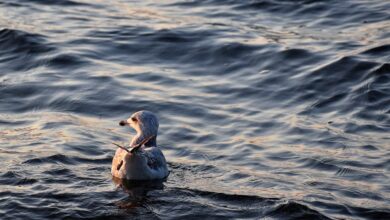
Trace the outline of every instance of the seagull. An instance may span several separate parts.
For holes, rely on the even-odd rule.
[[[166,160],[161,150],[157,145],[157,136],[159,124],[158,119],[155,114],[149,111],[143,111],[145,110],[134,113],[129,119],[118,122],[122,127],[127,125],[135,129],[136,133],[130,143],[130,149],[119,145],[115,144],[118,148],[113,159],[111,171],[112,175],[117,178],[131,180],[152,180],[163,179],[167,177],[169,173]]]

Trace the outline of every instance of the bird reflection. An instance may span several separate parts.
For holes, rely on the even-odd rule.
[[[166,179],[156,180],[151,181],[131,180],[121,179],[114,177],[112,179],[117,188],[120,188],[125,192],[129,194],[129,197],[124,201],[120,201],[120,202],[116,204],[122,208],[131,208],[140,206],[145,200],[147,197],[148,192],[155,190],[161,190],[165,187],[163,183],[167,180]]]

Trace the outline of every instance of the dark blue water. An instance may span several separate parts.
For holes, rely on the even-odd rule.
[[[138,1],[122,0],[107,1],[97,0],[0,0],[0,219],[26,219],[101,218],[178,219],[193,218],[218,219],[222,217],[236,219],[390,219],[390,1],[376,0],[315,1],[311,0],[270,0],[238,1],[203,0]],[[134,132],[118,126],[118,121],[143,108],[155,112],[160,118],[159,144],[166,155],[171,173],[165,183],[131,183],[112,180],[110,173],[111,162],[115,149],[111,142],[126,143]]]

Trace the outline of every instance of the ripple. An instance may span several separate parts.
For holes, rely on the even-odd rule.
[[[0,30],[0,37],[1,41],[0,48],[7,51],[7,53],[18,53],[27,52],[32,54],[37,53],[43,53],[52,50],[50,46],[43,44],[47,41],[45,39],[46,37],[42,35],[25,32],[20,30],[10,29],[5,28],[5,29]],[[4,50],[2,54],[6,53]]]
[[[280,219],[331,219],[329,217],[322,215],[318,212],[314,210],[312,210],[306,206],[295,202],[286,202],[288,203],[277,205],[274,209],[274,210],[269,213],[268,214],[269,217],[272,217]]]
[[[68,54],[61,54],[59,55],[58,55],[48,61],[48,65],[56,67],[65,68],[63,67],[69,68],[69,66],[76,66],[83,65],[87,64],[87,62],[83,60],[80,56],[76,55]]]
[[[0,54],[0,61],[2,61],[0,65],[4,70],[11,71],[25,71],[34,68],[36,68],[44,64],[35,58],[38,56],[54,50],[54,47],[47,43],[46,36],[25,32],[20,30],[10,29],[2,29],[0,32],[0,48],[2,51]]]
[[[363,54],[366,54],[376,56],[382,56],[387,54],[390,50],[390,45],[388,44],[384,44],[386,45],[382,45],[371,48],[363,52]]]
[[[23,176],[11,171],[8,171],[8,172],[1,175],[0,178],[0,184],[3,185],[12,185],[17,186],[30,185],[34,184],[38,182],[38,180],[33,178],[23,177]]]
[[[25,164],[36,164],[53,163],[58,163],[71,165],[69,164],[75,164],[73,160],[65,155],[60,154],[56,154],[54,155],[53,155],[46,157],[35,158],[24,161]]]
[[[67,6],[87,6],[89,5],[83,2],[78,1],[64,0],[53,1],[49,0],[34,0],[33,3],[35,4],[50,5]],[[20,0],[18,1],[25,2],[29,2],[31,1]]]

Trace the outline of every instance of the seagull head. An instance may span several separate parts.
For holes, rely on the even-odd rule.
[[[139,111],[131,115],[127,120],[123,120],[119,122],[119,125],[123,126],[127,125],[131,127],[137,132],[136,136],[132,139],[130,146],[135,147],[133,146],[137,146],[141,144],[145,144],[145,146],[156,145],[156,139],[158,131],[159,124],[158,119],[155,114],[149,111],[148,111],[142,110],[144,111]]]

